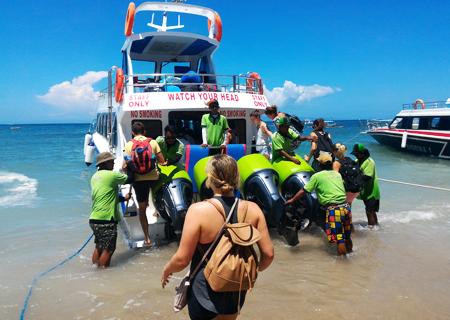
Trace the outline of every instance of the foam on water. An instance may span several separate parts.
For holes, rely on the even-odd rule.
[[[401,223],[406,224],[415,221],[428,221],[433,220],[440,217],[440,213],[427,209],[422,210],[418,210],[402,211],[395,213],[385,213],[379,218],[381,223],[391,222],[392,223]]]
[[[1,194],[0,199],[0,207],[28,206],[30,206],[34,203],[37,198],[37,193],[38,181],[25,175],[19,173],[9,172],[0,172],[0,190]]]

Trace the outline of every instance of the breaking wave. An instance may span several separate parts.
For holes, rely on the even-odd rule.
[[[30,206],[34,203],[37,198],[37,194],[38,180],[31,178],[19,173],[7,172],[0,172],[0,207]]]

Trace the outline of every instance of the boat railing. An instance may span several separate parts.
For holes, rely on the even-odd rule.
[[[182,78],[187,74],[165,73],[154,73],[150,74],[135,74],[131,76],[125,76],[125,93],[161,92],[219,92],[236,93],[259,94],[263,93],[263,87],[262,80],[258,79],[250,78],[244,75],[229,75],[207,74],[189,74],[187,78]],[[106,88],[99,92],[99,96],[100,100],[108,98],[108,89]],[[194,80],[196,82],[187,82]]]
[[[259,79],[250,78],[244,75],[226,75],[195,73],[190,74],[168,73],[153,73],[151,74],[135,74],[131,76],[126,76],[126,92],[178,92],[176,91],[186,92],[207,91],[257,94],[262,92],[262,81]]]
[[[450,108],[450,104],[448,100],[446,101],[427,101],[423,102],[423,106],[421,102],[419,102],[407,103],[402,105],[402,109],[405,110],[433,109],[440,108]]]

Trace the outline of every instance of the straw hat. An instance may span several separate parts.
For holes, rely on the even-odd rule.
[[[110,152],[103,152],[99,154],[96,159],[96,165],[98,166],[103,163],[106,162],[115,160],[114,154],[113,156]]]
[[[318,162],[322,164],[332,163],[332,157],[330,153],[326,152],[320,151],[319,157],[317,159]]]

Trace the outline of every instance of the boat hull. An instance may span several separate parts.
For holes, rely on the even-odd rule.
[[[429,155],[445,159],[450,159],[450,134],[443,133],[435,134],[428,132],[422,132],[414,130],[404,130],[382,129],[376,129],[374,130],[368,131],[368,134],[381,144],[383,144],[402,151]],[[404,132],[406,132],[406,141],[403,148],[402,145],[402,139],[404,139]]]

